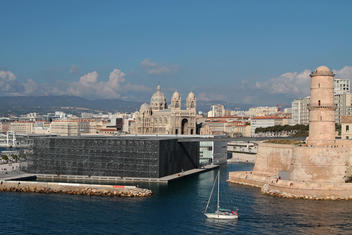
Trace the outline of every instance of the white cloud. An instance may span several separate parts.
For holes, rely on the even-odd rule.
[[[346,66],[341,69],[339,70],[333,70],[333,72],[337,75],[334,77],[338,78],[343,79],[348,79],[352,80],[352,66]]]
[[[264,82],[256,82],[255,87],[259,89],[262,89],[272,94],[280,94],[293,95],[299,97],[301,97],[309,95],[310,79],[309,75],[311,71],[307,69],[301,72],[290,72],[282,74],[278,77],[270,79]],[[348,79],[352,80],[352,66],[345,66],[339,70],[333,69],[333,71],[336,75],[336,78],[344,79]]]
[[[119,90],[120,92],[121,85],[125,80],[125,73],[124,73],[118,69],[115,69],[110,73],[108,81],[98,81],[99,75],[96,71],[91,72],[80,77],[79,82],[72,83],[68,89],[68,93],[72,95],[79,96],[89,96],[105,98],[116,98],[120,97]]]
[[[16,76],[10,71],[2,71],[1,69],[0,74],[0,78],[5,80],[12,81],[16,79]]]
[[[24,94],[33,94],[37,91],[38,87],[38,86],[32,79],[28,79],[27,82],[23,83],[24,90]]]
[[[311,71],[307,69],[301,72],[290,72],[282,74],[278,77],[269,79],[268,81],[262,82],[256,82],[255,86],[259,89],[263,89],[273,94],[283,94],[299,96],[305,96],[309,94],[310,80],[309,75]]]
[[[90,72],[80,77],[79,80],[73,82],[61,81],[56,81],[49,83],[44,83],[38,84],[32,79],[28,79],[27,81],[23,82],[16,80],[16,76],[10,71],[0,70],[0,96],[12,96],[35,95],[69,95],[93,98],[119,98],[123,92],[126,96],[127,92],[131,97],[143,93],[150,92],[152,89],[144,85],[138,84],[125,83],[126,79],[125,78],[126,74],[119,69],[115,68],[109,75],[108,79],[106,80],[99,79],[99,75],[97,71]]]
[[[147,67],[154,67],[158,65],[156,63],[151,61],[149,58],[145,58],[141,63],[141,66],[149,68]]]
[[[13,91],[16,87],[16,76],[10,71],[8,71],[0,70],[0,91],[7,92],[9,92]]]
[[[149,75],[157,75],[164,74],[177,71],[179,66],[175,65],[168,66],[164,65],[159,65],[155,62],[152,61],[148,58],[146,58],[140,63],[142,67],[146,70]]]
[[[97,81],[98,77],[98,73],[95,71],[90,73],[89,73],[80,77],[80,79],[79,83],[84,86],[89,87],[92,85],[94,85]]]

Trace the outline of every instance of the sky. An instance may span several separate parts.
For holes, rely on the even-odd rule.
[[[270,1],[253,0],[221,1],[169,1],[165,0],[157,1],[110,1],[106,0],[98,1],[79,0],[71,1],[34,1],[0,0],[0,96],[37,95],[71,95],[89,98],[116,98],[134,101],[148,101],[159,83],[168,100],[176,89],[184,99],[190,91],[194,92],[198,100],[251,104],[290,104],[294,98],[304,97],[309,94],[309,72],[321,65],[325,65],[332,69],[339,78],[352,80],[352,1],[288,1],[284,0]]]

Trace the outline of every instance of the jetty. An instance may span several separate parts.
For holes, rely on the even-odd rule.
[[[84,184],[70,183],[48,182],[19,181],[8,181],[4,180],[0,182],[0,192],[20,192],[43,193],[58,193],[76,195],[99,196],[122,197],[146,197],[152,195],[152,191],[148,189],[139,188],[135,186],[111,185],[102,185]]]

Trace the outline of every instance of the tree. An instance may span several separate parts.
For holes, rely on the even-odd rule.
[[[8,156],[6,155],[1,155],[1,157],[4,161],[8,161]]]
[[[16,163],[18,160],[19,159],[17,155],[13,154],[11,154],[11,157]]]

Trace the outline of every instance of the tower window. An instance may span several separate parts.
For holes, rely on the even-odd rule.
[[[346,131],[349,131],[349,125],[346,125]]]
[[[319,99],[318,101],[318,106],[320,106],[321,105],[321,101]]]
[[[320,88],[320,83],[318,83],[318,87]]]

